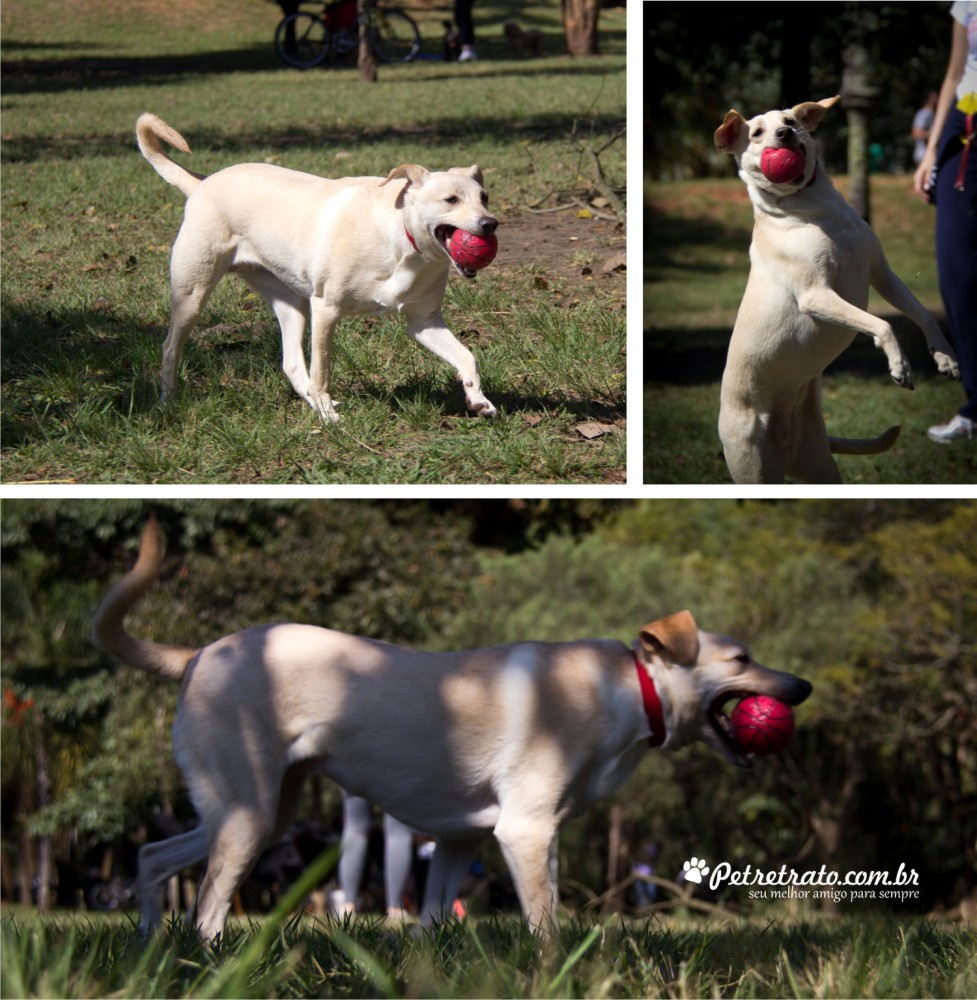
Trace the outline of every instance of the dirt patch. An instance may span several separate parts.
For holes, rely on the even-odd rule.
[[[584,282],[596,285],[623,307],[625,301],[626,271],[625,257],[626,237],[623,226],[612,220],[597,217],[581,218],[574,207],[562,211],[534,214],[503,213],[503,223],[499,231],[499,252],[496,265],[500,267],[527,267],[536,270],[542,280],[552,283],[578,285]]]

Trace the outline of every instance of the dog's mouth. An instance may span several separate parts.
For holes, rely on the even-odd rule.
[[[726,705],[731,702],[737,703],[745,698],[765,694],[774,697],[788,705],[795,706],[806,700],[812,689],[808,681],[788,676],[788,681],[773,691],[769,689],[765,692],[755,690],[734,688],[723,691],[713,700],[707,711],[706,716],[709,727],[715,738],[713,744],[730,762],[739,767],[750,768],[755,754],[742,751],[736,739],[734,726],[725,709]]]
[[[707,712],[707,720],[716,738],[716,745],[727,758],[738,767],[748,768],[752,766],[753,754],[741,751],[736,740],[733,724],[724,708],[731,701],[737,702],[756,693],[746,690],[731,690],[722,693],[711,703]]]
[[[450,252],[450,244],[453,234],[457,231],[457,227],[446,224],[442,224],[435,227],[434,232],[435,239],[447,255],[453,266],[457,272],[467,279],[473,279],[476,275],[476,270],[462,265],[455,261]]]

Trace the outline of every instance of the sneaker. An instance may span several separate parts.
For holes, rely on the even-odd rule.
[[[929,439],[935,442],[947,444],[951,443],[955,440],[962,439],[972,440],[975,432],[975,422],[957,413],[948,423],[933,426],[928,429],[927,435]]]
[[[463,46],[460,54],[458,58],[459,62],[473,61],[477,59],[477,55],[474,49],[469,46]]]

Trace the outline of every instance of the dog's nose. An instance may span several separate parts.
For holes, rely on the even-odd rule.
[[[794,699],[790,704],[799,704],[808,698],[812,692],[813,688],[812,683],[800,678],[795,678],[794,693]]]
[[[776,129],[775,134],[776,138],[780,140],[792,139],[796,131],[792,128],[787,126],[781,126]]]
[[[483,216],[479,221],[480,235],[491,235],[496,231],[498,224],[498,220],[493,217],[487,216]]]

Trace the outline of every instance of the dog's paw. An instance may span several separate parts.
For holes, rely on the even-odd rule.
[[[914,382],[911,368],[906,360],[898,365],[890,368],[890,375],[893,381],[901,387],[910,390],[914,390]]]
[[[484,396],[472,397],[466,395],[466,405],[470,412],[481,417],[489,418],[493,418],[497,416],[498,412],[495,406]]]
[[[306,398],[312,407],[318,414],[323,421],[332,423],[339,422],[341,418],[336,408],[339,404],[335,403],[327,393],[316,393],[312,392]]]
[[[955,358],[940,351],[933,351],[933,358],[941,374],[950,379],[957,380],[961,380],[961,374],[959,366]]]

